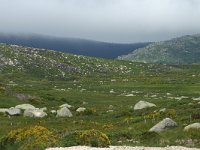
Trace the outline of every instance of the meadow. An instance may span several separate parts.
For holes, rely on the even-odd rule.
[[[23,117],[23,115],[9,117],[6,114],[0,113],[0,127],[1,149],[27,149],[21,146],[25,145],[31,141],[27,140],[28,136],[22,135],[26,138],[17,138],[8,133],[22,129],[18,132],[23,132],[27,128],[33,128],[29,131],[39,134],[40,130],[49,133],[47,139],[43,138],[37,144],[33,145],[28,149],[43,149],[49,146],[63,147],[76,145],[87,144],[87,139],[81,140],[80,133],[88,132],[93,130],[98,131],[98,135],[105,134],[109,139],[111,145],[146,146],[157,146],[178,145],[190,147],[200,147],[200,130],[190,131],[186,132],[182,129],[189,124],[200,121],[200,101],[193,99],[200,98],[200,65],[160,65],[111,60],[88,58],[95,67],[100,62],[103,64],[108,64],[112,70],[108,73],[100,72],[93,67],[95,71],[83,74],[78,73],[70,74],[70,78],[66,79],[60,78],[50,78],[46,76],[32,75],[31,72],[25,72],[6,69],[1,71],[0,78],[0,108],[8,108],[13,107],[19,104],[29,103],[39,108],[47,107],[47,116],[43,118],[35,118]],[[150,128],[163,119],[168,117],[177,122],[178,127],[158,133],[152,132],[147,132]],[[58,110],[60,105],[67,103],[73,106],[70,110],[74,116],[70,117],[56,117],[56,115],[51,113],[51,110]],[[156,107],[139,110],[134,110],[133,107],[139,100],[147,101],[156,104]],[[92,146],[103,146],[98,144],[100,137],[95,137],[97,141],[92,141]],[[81,113],[75,112],[78,107],[83,107],[87,110]],[[87,70],[86,66],[84,61],[82,70]],[[161,113],[160,110],[164,108],[168,111]],[[123,67],[128,68],[129,71],[124,71]],[[153,116],[157,111],[160,115]],[[26,98],[20,98],[20,94],[24,96]],[[89,135],[85,138],[92,138]],[[98,63],[94,61],[98,59]]]

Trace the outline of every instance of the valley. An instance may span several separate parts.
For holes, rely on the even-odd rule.
[[[29,149],[44,149],[48,147],[64,147],[80,145],[86,145],[104,147],[111,145],[146,146],[164,147],[170,145],[193,147],[200,148],[200,139],[199,129],[185,131],[184,128],[190,124],[200,122],[200,64],[180,65],[166,65],[118,60],[110,60],[99,58],[76,55],[49,50],[12,45],[0,44],[0,109],[6,109],[22,104],[30,104],[38,108],[45,108],[46,116],[41,118],[35,117],[24,117],[23,112],[15,117],[6,113],[0,113],[0,149],[7,149],[11,150],[18,149]],[[177,123],[176,127],[165,130],[161,132],[148,132],[152,127],[165,118],[170,118]],[[56,113],[64,103],[72,106],[68,108],[72,115],[71,117],[65,116],[60,118]],[[134,107],[140,101],[144,101],[155,104],[155,107],[144,108],[136,110]],[[39,138],[41,132],[47,133],[48,137]],[[85,111],[77,111],[78,108],[85,108]],[[98,136],[93,137],[89,134],[91,133]]]

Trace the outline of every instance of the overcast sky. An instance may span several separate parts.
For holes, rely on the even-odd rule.
[[[33,33],[67,37],[74,37],[113,42],[131,42],[154,41],[159,41],[182,35],[189,34],[200,33],[200,0],[0,0],[0,32],[21,33]]]

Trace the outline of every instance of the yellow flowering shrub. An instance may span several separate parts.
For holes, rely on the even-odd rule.
[[[85,145],[95,147],[110,147],[108,146],[112,144],[111,143],[109,139],[106,134],[103,133],[97,130],[91,129],[93,130],[88,130],[80,132],[79,136],[81,144],[81,145]]]
[[[35,149],[43,149],[49,146],[51,146],[55,144],[56,142],[56,136],[50,131],[46,128],[41,126],[35,125],[37,126],[33,126],[25,128],[14,130],[10,131],[7,136],[2,139],[1,142],[1,146],[6,146],[11,144],[15,144],[19,145],[19,150],[25,150],[30,149],[28,150]]]

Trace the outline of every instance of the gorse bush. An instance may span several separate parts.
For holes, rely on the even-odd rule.
[[[97,130],[88,130],[80,132],[79,136],[81,144],[81,145],[85,145],[95,147],[109,147],[109,146],[111,143],[109,139],[106,134],[103,133]]]
[[[91,130],[79,131],[63,133],[65,134],[65,135],[61,137],[60,141],[59,141],[57,146],[62,147],[67,147],[81,145],[96,147],[109,147],[109,146],[111,143],[107,135],[97,130],[93,130],[95,129]]]
[[[175,118],[177,114],[176,115],[176,110],[174,109],[167,109],[166,112],[166,117]]]
[[[41,126],[36,126],[38,125],[15,130],[10,131],[5,137],[1,139],[1,147],[2,149],[6,149],[6,147],[12,145],[16,145],[15,149],[17,147],[17,149],[22,150],[33,150],[37,149],[37,150],[41,149],[45,149],[46,147],[53,146],[56,142],[56,136],[50,131],[46,128]],[[19,145],[20,145],[18,148],[17,146]]]

